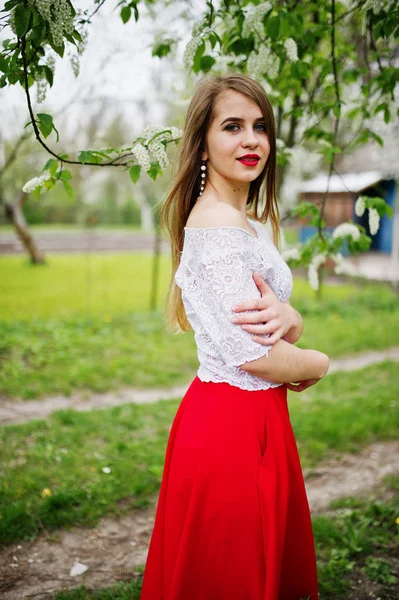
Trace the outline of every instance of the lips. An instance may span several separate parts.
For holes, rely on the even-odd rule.
[[[250,166],[256,166],[261,158],[256,154],[247,154],[249,155],[244,155],[244,156],[237,159],[240,162],[245,165]]]

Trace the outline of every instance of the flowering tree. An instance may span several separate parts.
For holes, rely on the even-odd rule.
[[[399,19],[399,7],[395,0],[276,0],[261,2],[257,0],[221,1],[206,0],[202,17],[194,26],[183,57],[185,67],[196,74],[212,72],[241,71],[250,74],[264,86],[276,111],[278,143],[279,187],[283,181],[291,153],[295,146],[305,143],[322,156],[330,176],[335,172],[335,156],[371,139],[382,145],[384,140],[372,129],[372,120],[380,116],[388,123],[397,116],[394,93],[399,79],[399,71],[394,62]],[[46,140],[53,133],[59,138],[52,116],[45,113],[33,114],[30,90],[36,84],[38,101],[43,99],[46,87],[54,82],[54,53],[63,57],[66,50],[73,51],[71,58],[76,73],[79,67],[79,55],[83,52],[92,16],[100,9],[105,0],[95,0],[92,12],[77,12],[70,0],[7,0],[2,24],[11,28],[13,37],[4,41],[0,59],[0,87],[21,83],[25,91],[31,126],[38,141],[51,155],[41,174],[23,187],[38,196],[42,188],[49,190],[60,181],[71,195],[71,174],[65,167],[69,164],[89,164],[95,167],[120,167],[129,171],[134,184],[145,171],[154,180],[168,164],[167,144],[178,141],[181,132],[173,127],[147,127],[130,147],[81,151],[75,160],[65,153],[56,153]],[[319,287],[318,270],[329,258],[334,260],[336,273],[343,269],[342,246],[346,240],[351,254],[367,249],[371,241],[363,227],[350,223],[340,225],[329,237],[325,231],[324,215],[328,189],[319,208],[311,203],[301,203],[291,214],[309,218],[317,233],[286,259],[294,266],[301,264],[309,268],[309,282],[315,290]],[[380,215],[393,213],[382,198],[361,197],[356,204],[357,215],[369,210],[371,234],[377,232]],[[154,42],[153,55],[161,58],[170,54],[180,41],[165,35]],[[122,0],[118,4],[123,22],[139,18],[140,0]],[[160,0],[142,0],[142,4],[162,8]]]

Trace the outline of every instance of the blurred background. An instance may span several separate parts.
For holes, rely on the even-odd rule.
[[[126,170],[71,165],[73,194],[60,185],[38,197],[20,192],[25,182],[39,174],[49,156],[25,125],[30,120],[22,86],[8,86],[0,90],[0,590],[5,599],[50,598],[61,600],[140,598],[141,581],[154,519],[167,439],[176,410],[199,365],[192,332],[176,335],[167,329],[163,308],[171,274],[170,245],[159,225],[159,210],[169,186],[175,147],[167,148],[171,164],[155,180],[144,173],[134,185]],[[328,233],[347,221],[363,226],[371,239],[370,248],[352,256],[346,243],[341,250],[346,263],[338,273],[329,261],[323,266],[317,291],[310,286],[308,266],[293,262],[294,291],[290,303],[303,315],[304,332],[297,346],[317,349],[330,355],[331,367],[325,380],[299,394],[289,392],[290,413],[300,453],[313,520],[322,600],[399,599],[399,500],[399,376],[399,302],[398,119],[384,121],[381,112],[372,119],[383,145],[372,140],[336,157],[336,173],[328,179],[328,165],[313,139],[293,147],[279,194],[283,238],[280,250],[287,261],[317,231],[307,218],[291,213],[301,201],[319,205],[326,193],[325,227]],[[147,125],[183,127],[185,110],[201,73],[188,72],[183,63],[184,51],[207,4],[200,1],[140,4],[140,18],[124,24],[115,3],[104,2],[94,16],[77,77],[73,59],[56,57],[56,77],[42,104],[33,95],[34,111],[52,114],[61,138],[51,145],[58,153],[130,145]],[[393,211],[381,216],[378,231],[372,235],[367,217],[355,214],[358,196],[382,197]],[[174,52],[162,59],[152,54],[154,39],[164,34],[180,38]],[[88,1],[75,3],[82,11],[93,4]],[[355,133],[344,127],[343,141]],[[397,47],[392,62],[397,66]]]

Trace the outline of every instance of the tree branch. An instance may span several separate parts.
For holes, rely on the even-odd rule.
[[[47,152],[58,160],[68,164],[73,164],[81,166],[84,164],[97,167],[106,167],[110,166],[114,167],[127,166],[131,165],[130,161],[124,162],[118,162],[130,156],[134,156],[132,152],[120,155],[108,162],[102,163],[93,163],[89,162],[85,163],[64,158],[63,158],[52,150],[42,139],[37,125],[32,106],[28,82],[28,66],[26,54],[26,38],[24,35],[21,39],[21,52],[23,60],[24,82],[25,95],[27,99],[28,111],[31,119],[32,125],[36,139]]]
[[[331,0],[331,55],[334,78],[334,86],[337,104],[339,108],[334,125],[333,144],[336,145],[338,134],[341,110],[341,101],[338,80],[335,46],[335,28],[336,24],[335,19],[335,0]],[[320,215],[320,220],[318,228],[319,236],[324,239],[322,223],[328,196],[331,176],[334,168],[335,158],[335,153],[332,154],[328,178],[327,188],[322,200]]]

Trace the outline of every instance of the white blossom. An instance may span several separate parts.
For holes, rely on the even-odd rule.
[[[194,25],[193,31],[196,33],[189,41],[186,46],[183,56],[183,63],[185,67],[189,69],[192,65],[195,54],[202,41],[207,38],[212,31],[212,28],[206,27],[199,32],[200,24],[196,29]]]
[[[294,62],[298,60],[297,49],[297,45],[294,39],[293,38],[289,38],[285,41],[284,45],[287,53],[287,57],[288,57],[290,61]]]
[[[355,214],[359,217],[363,216],[364,213],[366,208],[365,201],[363,197],[359,196],[355,203]]]
[[[205,29],[208,27],[207,26],[208,20],[205,18],[195,23],[192,28],[192,37],[194,38],[200,36],[201,32]]]
[[[264,75],[273,80],[278,74],[280,64],[280,60],[278,56],[272,52],[270,48],[262,44],[257,53],[256,51],[252,51],[248,58],[247,65],[247,69],[248,73],[258,78],[262,77]]]
[[[38,187],[43,185],[44,181],[48,180],[50,177],[50,172],[46,172],[41,175],[33,178],[27,181],[22,188],[22,192],[29,193],[33,191]]]
[[[152,125],[148,125],[143,129],[140,137],[144,138],[147,144],[155,135],[157,135],[156,140],[159,141],[168,141],[166,142],[180,138],[182,134],[182,129],[172,126],[155,125],[151,124]]]
[[[149,150],[159,162],[161,169],[166,169],[169,164],[169,160],[163,144],[162,142],[158,141],[154,141],[150,143],[148,148]]]
[[[282,256],[285,261],[287,261],[291,259],[300,260],[301,256],[300,251],[296,248],[288,248],[282,252]]]
[[[112,470],[108,467],[102,467],[102,471],[107,474],[109,474],[111,471]]]
[[[62,46],[64,35],[67,34],[72,35],[74,28],[74,18],[71,7],[67,0],[32,0],[32,2],[43,19],[48,22],[52,39],[56,46]]]
[[[190,68],[192,65],[195,54],[198,47],[201,43],[202,42],[201,38],[197,37],[195,38],[190,39],[186,46],[183,57],[183,63],[185,68]]]
[[[357,226],[353,224],[349,223],[341,223],[333,230],[332,235],[333,239],[336,239],[340,237],[345,237],[349,236],[356,241],[360,238],[360,232]]]
[[[378,231],[379,228],[380,218],[378,211],[374,208],[370,208],[369,211],[369,226],[371,235],[375,235]]]
[[[44,75],[40,74],[41,75],[37,77],[36,82],[36,99],[37,103],[41,103],[45,100],[48,88],[48,83]]]
[[[79,55],[77,54],[72,54],[70,57],[70,61],[71,67],[75,77],[78,77],[80,70],[80,64]]]
[[[151,167],[151,162],[148,151],[139,141],[132,147],[132,151],[136,158],[139,165],[147,172]]]
[[[264,25],[263,21],[264,17],[272,8],[271,3],[267,1],[260,4],[256,6],[252,5],[250,9],[246,13],[245,19],[243,23],[242,32],[242,37],[246,38],[251,36],[250,35],[256,32],[262,39],[265,35],[264,30]]]
[[[322,254],[315,255],[309,265],[308,272],[308,280],[311,287],[316,291],[319,287],[319,280],[318,271],[320,266],[326,261],[327,257],[326,253],[320,253]]]

